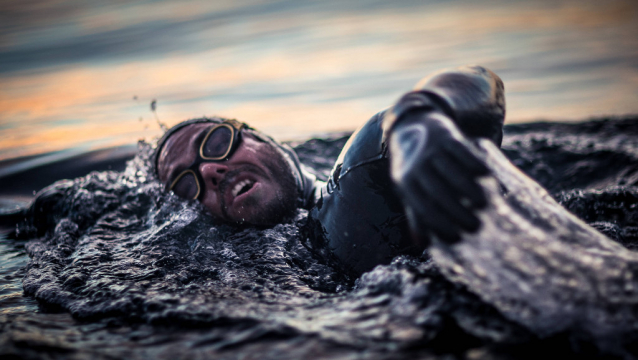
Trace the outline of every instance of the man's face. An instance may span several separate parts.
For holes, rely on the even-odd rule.
[[[244,222],[257,225],[270,225],[278,222],[296,208],[296,185],[288,164],[271,144],[260,141],[248,133],[244,132],[238,146],[227,160],[216,162],[204,162],[199,165],[199,171],[204,182],[200,185],[202,193],[199,198],[202,203],[214,217],[231,222]],[[161,183],[171,184],[178,175],[190,166],[197,157],[202,140],[207,132],[214,124],[203,123],[189,125],[171,135],[162,148],[158,161],[158,172]]]

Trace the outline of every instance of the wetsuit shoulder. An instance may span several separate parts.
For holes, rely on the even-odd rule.
[[[348,270],[357,275],[370,270],[376,265],[389,263],[396,255],[409,254],[417,255],[421,253],[411,243],[405,215],[389,174],[389,163],[383,142],[382,122],[384,117],[384,111],[374,116],[356,132],[352,136],[344,147],[339,157],[326,186],[322,189],[315,207],[311,210],[308,223],[309,235],[316,248],[326,249]]]
[[[382,111],[376,114],[353,134],[343,148],[335,164],[332,174],[336,182],[340,176],[342,176],[354,168],[369,162],[381,159],[385,153],[385,148],[383,144],[383,133],[382,122],[386,111]]]

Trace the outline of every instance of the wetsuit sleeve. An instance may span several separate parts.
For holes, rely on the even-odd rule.
[[[497,146],[501,145],[503,134],[502,130],[505,114],[504,86],[500,78],[490,70],[476,66],[443,71],[426,78],[419,82],[412,91],[404,95],[386,114],[383,121],[384,142],[386,142],[392,129],[405,118],[406,114],[413,111],[439,113],[451,119],[464,135],[470,138],[487,138],[492,140]]]

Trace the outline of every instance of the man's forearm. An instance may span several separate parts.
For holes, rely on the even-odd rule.
[[[500,78],[489,70],[482,67],[474,66],[442,71],[424,79],[415,86],[414,90],[406,94],[390,109],[386,113],[383,124],[384,134],[384,140],[388,138],[393,127],[405,120],[405,116],[411,112],[418,111],[423,113],[430,112],[438,112],[447,116],[452,120],[465,136],[472,138],[487,138],[493,141],[499,147],[502,140],[502,129],[505,113],[504,87]]]

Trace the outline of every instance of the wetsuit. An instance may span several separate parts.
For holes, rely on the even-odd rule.
[[[388,152],[383,140],[383,132],[382,123],[385,111],[374,116],[350,138],[341,153],[326,184],[318,191],[315,205],[310,212],[309,225],[314,233],[310,236],[316,247],[327,248],[349,269],[357,273],[365,272],[379,264],[386,264],[399,254],[419,255],[423,251],[412,244],[409,234],[409,228],[402,204],[390,178]]]
[[[376,114],[351,137],[342,151],[326,184],[316,191],[315,205],[310,212],[308,226],[310,237],[315,247],[328,249],[347,269],[356,274],[371,270],[376,265],[389,263],[394,257],[401,254],[420,255],[425,248],[424,244],[417,245],[412,239],[404,205],[390,172],[390,150],[388,144],[389,134],[407,113],[415,112],[440,114],[451,119],[469,138],[488,137],[500,146],[504,111],[502,95],[502,84],[496,75],[482,68],[462,68],[437,75],[430,81],[404,96],[393,108]]]

